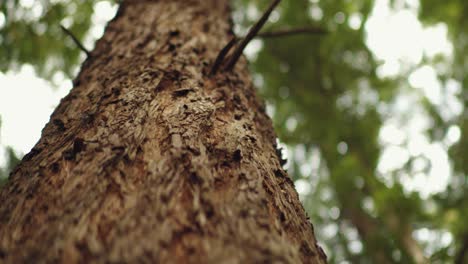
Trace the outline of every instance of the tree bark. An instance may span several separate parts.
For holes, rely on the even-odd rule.
[[[83,65],[72,90],[61,102],[43,131],[40,141],[13,172],[9,182],[0,192],[0,263],[7,263],[141,263],[326,263],[325,256],[315,240],[312,226],[308,221],[292,182],[280,165],[275,149],[275,134],[261,102],[257,97],[248,72],[245,59],[241,59],[233,71],[208,76],[209,67],[222,47],[232,36],[227,0],[134,1],[123,2],[116,17],[108,25],[104,35]]]

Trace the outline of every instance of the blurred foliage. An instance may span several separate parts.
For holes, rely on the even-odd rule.
[[[390,78],[377,74],[381,63],[366,43],[367,35],[365,26],[377,1],[371,0],[337,0],[333,1],[305,0],[283,0],[264,30],[311,26],[326,29],[328,34],[300,35],[262,40],[262,49],[251,59],[251,67],[260,92],[268,103],[280,141],[287,147],[289,173],[294,179],[302,200],[314,224],[319,241],[325,248],[331,264],[346,261],[353,263],[416,263],[420,254],[424,254],[433,263],[468,263],[468,229],[465,223],[468,218],[467,180],[468,168],[468,127],[466,107],[468,99],[467,61],[468,57],[468,0],[421,0],[419,4],[419,19],[427,25],[446,24],[455,52],[450,58],[439,55],[424,58],[420,64],[401,67],[408,70]],[[81,41],[89,32],[95,1],[29,1],[5,0],[0,2],[0,71],[14,70],[24,63],[33,64],[39,75],[49,79],[59,70],[71,77],[80,60],[80,50],[60,31],[59,24],[65,24]],[[433,66],[437,71],[445,97],[447,84],[457,82],[462,89],[456,96],[463,106],[462,115],[449,118],[443,116],[444,105],[437,105],[418,92],[418,101],[431,121],[427,136],[434,143],[443,142],[450,130],[459,129],[461,135],[459,141],[449,145],[445,144],[453,169],[447,189],[428,196],[407,188],[403,175],[427,174],[431,168],[430,153],[421,153],[410,157],[402,167],[382,175],[378,168],[386,146],[379,137],[382,128],[395,113],[391,110],[399,98],[415,93],[407,79],[413,70],[424,65]],[[258,17],[270,2],[265,0],[236,0],[234,16],[237,32],[243,33]],[[5,175],[18,160],[10,148],[8,152],[9,167],[0,171],[0,179],[4,179]],[[390,0],[395,9],[407,5],[405,0]],[[421,161],[424,165],[418,173],[414,169]],[[405,113],[406,118],[414,113]]]
[[[97,1],[89,0],[59,1],[39,0],[22,1],[18,0],[1,0],[0,5],[0,16],[4,22],[0,24],[0,71],[15,70],[22,64],[28,63],[34,66],[39,75],[49,79],[58,71],[63,71],[68,77],[72,78],[80,59],[80,51],[73,42],[60,28],[60,24],[66,26],[77,38],[82,40],[91,25],[91,17],[93,13],[93,4]]]
[[[450,126],[455,126],[459,127],[461,136],[459,141],[449,149],[449,153],[454,165],[454,173],[451,184],[446,192],[440,194],[435,197],[438,207],[437,215],[433,224],[437,227],[449,229],[456,239],[454,245],[455,251],[454,262],[459,263],[468,263],[468,227],[465,222],[468,217],[468,108],[468,69],[467,65],[468,59],[468,1],[460,0],[449,0],[445,1],[427,0],[421,0],[421,7],[419,17],[424,23],[428,24],[445,23],[448,27],[449,35],[454,47],[454,51],[453,58],[444,60],[449,69],[438,76],[443,82],[452,78],[461,84],[461,89],[459,96],[461,102],[463,106],[462,114],[454,120],[448,120],[445,122],[437,122],[438,126],[445,132],[449,131]],[[446,259],[450,259],[450,248],[440,250],[439,254]],[[434,120],[440,119],[436,112],[432,114]]]
[[[441,115],[441,107],[434,105],[421,94],[419,101],[432,120],[432,125],[427,132],[433,142],[441,141],[448,132],[450,126],[458,125],[462,132],[460,141],[450,148],[451,160],[455,166],[452,179],[459,184],[450,184],[446,191],[425,198],[417,192],[404,190],[405,181],[400,180],[402,173],[413,174],[413,167],[417,160],[428,160],[424,153],[420,156],[410,157],[403,167],[391,173],[391,183],[387,182],[377,169],[384,146],[379,141],[379,132],[391,112],[380,110],[386,106],[391,105],[410,88],[405,73],[388,79],[380,76],[376,72],[381,63],[367,47],[365,25],[375,2],[363,0],[353,1],[283,1],[279,9],[279,20],[269,24],[270,30],[286,27],[319,26],[330,31],[327,35],[298,36],[263,40],[263,48],[252,62],[252,68],[262,84],[260,90],[271,106],[275,127],[281,141],[289,146],[289,172],[294,177],[297,187],[308,186],[312,191],[303,193],[301,197],[315,225],[319,240],[326,245],[331,264],[347,260],[354,263],[408,263],[417,262],[419,254],[423,253],[434,263],[454,262],[466,246],[467,227],[462,223],[467,217],[466,194],[467,155],[466,113],[457,120],[446,120]],[[420,2],[420,16],[426,24],[445,23],[448,27],[455,50],[453,66],[449,57],[425,58],[421,64],[407,67],[416,69],[425,63],[434,66],[444,64],[448,70],[438,72],[440,81],[445,85],[451,77],[459,81],[466,87],[468,1],[437,1],[433,0]],[[244,0],[238,9],[256,3],[259,10],[264,10],[268,1],[252,1]],[[435,241],[427,242],[415,239],[417,232],[431,234]],[[244,26],[255,22],[248,16],[249,12],[240,12],[239,19]],[[453,237],[454,243],[438,242],[442,235]],[[350,20],[354,16],[360,17],[359,26],[351,25]],[[393,6],[401,5],[402,1],[391,1]],[[458,99],[466,100],[466,90]],[[425,168],[424,173],[431,168]]]
[[[447,25],[449,30],[449,34],[454,46],[454,54],[453,59],[445,62],[451,64],[450,69],[439,76],[442,80],[453,78],[461,83],[462,89],[460,96],[465,110],[468,103],[468,71],[466,63],[468,60],[468,2],[463,0],[450,0],[446,1],[426,0],[421,0],[420,19],[427,24],[443,23]],[[464,151],[468,148],[468,132],[467,115],[466,110],[464,114],[460,116],[459,120],[456,120],[462,132],[461,140],[457,144],[452,147],[451,152],[455,165],[456,169],[466,176],[468,173],[468,159],[467,154],[463,155]],[[453,124],[453,122],[449,122],[439,125],[448,125]],[[433,116],[437,118],[436,112]]]
[[[16,154],[12,147],[6,147],[5,151],[6,149],[5,158],[6,162],[4,168],[0,167],[0,187],[4,185],[7,181],[10,171],[12,171],[14,167],[18,164],[20,160],[18,156]],[[1,119],[0,117],[0,129],[2,125]]]

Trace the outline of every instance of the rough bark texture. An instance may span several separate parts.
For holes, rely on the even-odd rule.
[[[308,221],[289,177],[281,167],[275,151],[275,136],[271,123],[255,93],[243,58],[232,73],[221,73],[208,78],[209,65],[232,34],[227,0],[169,1],[124,1],[114,21],[110,22],[103,37],[82,67],[70,94],[63,99],[43,131],[42,138],[12,174],[10,182],[0,193],[0,263],[88,263],[92,262],[161,263],[325,263],[325,256],[316,243],[311,225]]]

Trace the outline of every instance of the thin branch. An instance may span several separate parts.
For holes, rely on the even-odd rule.
[[[239,59],[248,43],[254,38],[266,22],[271,13],[280,2],[282,0],[274,0],[270,5],[269,7],[259,20],[249,31],[247,35],[240,43],[234,51],[232,55],[230,56],[225,68],[227,70],[232,70],[238,60]]]
[[[90,56],[90,52],[83,46],[79,40],[75,37],[73,33],[62,25],[60,25],[61,29],[65,32],[64,33],[71,37],[74,42],[78,47],[81,50],[89,57]]]
[[[257,37],[262,38],[270,38],[288,36],[300,34],[325,34],[329,32],[321,28],[313,27],[304,27],[302,28],[282,29],[280,30],[264,32],[257,33]]]
[[[259,33],[254,37],[259,38],[266,38],[283,37],[295,35],[300,34],[325,34],[329,32],[321,28],[313,27],[305,27],[301,28],[283,29],[274,31],[262,32]],[[228,43],[219,53],[215,61],[212,66],[209,74],[210,76],[216,74],[219,69],[224,61],[225,58],[234,45],[239,41],[244,40],[242,38],[233,37]]]
[[[213,75],[217,72],[221,65],[224,60],[224,59],[233,46],[237,43],[238,39],[239,38],[233,37],[229,42],[219,53],[213,65],[209,74],[209,75]]]

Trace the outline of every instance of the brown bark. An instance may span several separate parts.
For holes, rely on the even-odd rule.
[[[289,177],[281,167],[275,152],[275,136],[272,125],[255,93],[243,58],[231,73],[221,73],[210,77],[206,74],[222,45],[232,38],[227,0],[141,1],[124,2],[114,20],[110,22],[103,37],[85,62],[70,94],[63,99],[43,131],[42,138],[11,175],[10,181],[0,194],[0,263],[101,263],[105,262],[148,263],[325,263],[325,256],[316,243],[311,225],[308,221]]]

